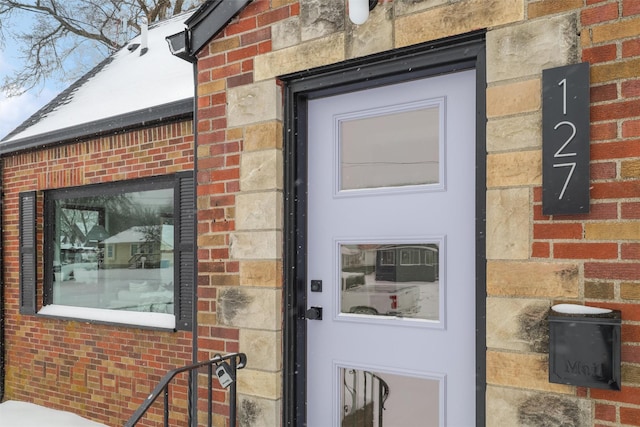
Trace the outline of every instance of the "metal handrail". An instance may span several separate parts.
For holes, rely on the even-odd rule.
[[[204,367],[208,367],[208,426],[212,427],[212,405],[213,367],[228,361],[231,369],[231,373],[233,381],[229,386],[229,393],[230,427],[236,427],[236,374],[238,369],[243,369],[246,365],[247,359],[245,353],[232,353],[224,356],[218,355],[211,359],[206,361],[196,363],[172,370],[166,373],[160,382],[124,425],[126,427],[132,427],[136,425],[145,414],[160,395],[164,394],[164,426],[169,427],[169,383],[176,375],[188,371],[191,379],[192,372]],[[189,414],[190,420],[189,424],[197,425],[197,419],[192,421],[192,406],[197,399],[197,390],[192,390],[191,381],[189,381],[190,385],[189,390]]]
[[[352,386],[348,386],[346,375],[343,380],[344,391],[350,395],[352,404],[351,411],[355,412],[359,401],[361,400],[363,411],[370,404],[377,403],[378,422],[377,427],[382,427],[385,408],[385,404],[390,394],[390,388],[386,381],[376,374],[369,371],[361,371],[354,369],[350,369],[349,372],[354,375],[353,380],[354,382]],[[359,375],[362,375],[363,385],[361,389],[364,395],[360,396],[360,388],[357,383]],[[354,417],[351,422],[354,426],[361,425],[358,419]],[[372,381],[370,387],[371,395],[366,394],[369,390],[367,383],[369,377]],[[377,389],[377,399],[374,399],[374,389]],[[347,427],[343,418],[342,427]],[[375,386],[374,382],[377,382],[377,387]]]

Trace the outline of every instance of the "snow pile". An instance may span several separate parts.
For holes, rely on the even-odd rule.
[[[13,401],[7,401],[0,404],[0,426],[5,427],[106,427],[106,425],[89,420],[72,413],[51,409],[25,402]]]
[[[590,315],[601,314],[605,314],[613,312],[610,309],[588,306],[579,305],[575,304],[558,304],[551,307],[555,312],[565,314],[580,314],[585,315],[592,314]]]

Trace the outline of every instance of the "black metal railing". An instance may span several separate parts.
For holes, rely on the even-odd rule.
[[[342,427],[383,427],[384,406],[390,392],[388,384],[376,374],[371,372],[352,369],[345,369],[343,382],[344,384],[344,412],[342,420]]]
[[[193,374],[197,375],[201,369],[206,368],[207,380],[208,413],[207,426],[211,427],[213,420],[213,378],[221,381],[222,386],[229,386],[229,427],[236,427],[236,386],[237,370],[245,367],[247,359],[245,353],[232,353],[224,356],[218,355],[209,360],[189,365],[169,371],[146,399],[125,424],[125,427],[133,427],[140,421],[162,393],[164,399],[163,414],[165,427],[169,427],[170,411],[170,383],[180,373],[189,372],[188,408],[189,426],[198,426],[197,405],[198,395],[197,382],[193,380]],[[222,376],[229,375],[220,380],[219,368],[223,368]]]

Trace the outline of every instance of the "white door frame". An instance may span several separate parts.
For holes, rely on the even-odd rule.
[[[486,257],[485,252],[486,178],[486,77],[484,31],[426,44],[392,51],[374,56],[280,77],[285,84],[285,112],[284,135],[285,180],[284,271],[284,289],[285,295],[283,343],[283,426],[303,426],[306,422],[306,286],[309,279],[306,275],[307,237],[306,223],[307,121],[307,103],[310,99],[466,69],[476,69],[476,289],[476,426],[483,427],[485,422],[486,358]]]

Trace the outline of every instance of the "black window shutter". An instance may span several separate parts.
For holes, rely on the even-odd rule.
[[[180,173],[178,177],[176,196],[176,203],[178,207],[176,226],[175,263],[177,267],[175,272],[176,284],[176,329],[191,331],[193,326],[196,295],[195,282],[195,185],[192,173]]]
[[[20,268],[20,314],[36,314],[36,208],[36,192],[20,193],[19,200],[19,212],[20,216],[19,225],[19,246]]]

